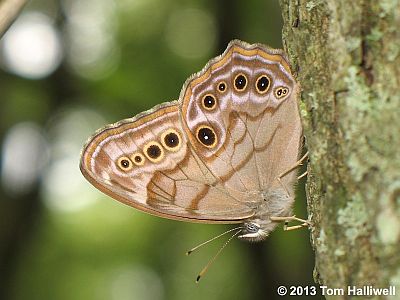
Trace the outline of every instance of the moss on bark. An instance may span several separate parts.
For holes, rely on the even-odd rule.
[[[315,279],[319,283],[334,288],[350,285],[384,287],[395,284],[400,294],[400,83],[400,2],[395,0],[374,1],[370,0],[325,0],[304,1],[281,0],[284,23],[283,41],[293,69],[302,87],[302,100],[301,109],[305,136],[310,155],[307,189],[309,214],[315,224],[311,234],[311,241],[316,253]],[[351,299],[344,295],[342,299]]]

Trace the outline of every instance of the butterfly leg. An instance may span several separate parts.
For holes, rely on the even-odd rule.
[[[308,172],[309,171],[305,171],[304,173],[297,177],[297,180],[299,180],[304,177],[307,176]]]
[[[302,165],[303,161],[308,157],[308,152],[309,154],[308,150],[296,163],[287,170],[279,174],[276,178],[278,181],[280,183],[287,193],[289,196],[289,193],[286,187],[281,180],[281,178],[292,171],[296,168]],[[306,172],[299,176],[298,179],[299,179],[307,175],[307,170]]]
[[[311,226],[311,222],[309,220],[305,220],[300,218],[297,218],[294,214],[293,216],[285,217],[270,217],[271,221],[280,222],[285,222],[284,225],[284,230],[287,231],[299,229],[305,227],[309,227]],[[298,225],[288,226],[288,223],[291,221],[297,221],[302,223]]]

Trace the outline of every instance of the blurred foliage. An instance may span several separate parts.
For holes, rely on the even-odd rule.
[[[132,116],[159,103],[176,99],[186,78],[201,69],[209,59],[222,53],[230,39],[234,38],[281,47],[281,15],[277,1],[233,1],[155,0],[87,1],[69,0],[59,1],[41,0],[29,4],[22,14],[40,13],[50,20],[62,48],[62,58],[50,73],[30,78],[12,67],[4,49],[11,39],[11,33],[1,41],[2,50],[0,80],[2,95],[0,114],[0,135],[2,146],[2,188],[0,192],[0,299],[86,299],[278,299],[276,288],[280,285],[312,285],[313,258],[307,230],[284,233],[280,228],[263,243],[248,244],[233,240],[198,285],[194,283],[197,273],[225,242],[223,238],[188,257],[183,254],[189,248],[226,230],[229,226],[191,224],[157,218],[134,210],[112,200],[94,189],[81,176],[78,168],[79,152],[87,137],[104,124]],[[36,148],[24,142],[24,134],[15,135],[15,126],[22,123],[32,127],[44,141]],[[296,215],[306,216],[303,182],[298,185]],[[26,172],[30,174],[23,189],[20,180]],[[28,171],[30,161],[44,161]],[[22,57],[37,55],[31,48]],[[12,175],[18,165],[21,173]]]

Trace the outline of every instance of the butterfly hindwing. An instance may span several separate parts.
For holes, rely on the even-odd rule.
[[[238,222],[242,219],[252,215],[252,211],[226,193],[208,169],[200,160],[189,143],[182,128],[179,115],[179,106],[175,101],[157,107],[132,119],[128,119],[106,127],[94,136],[85,147],[81,161],[81,169],[86,178],[95,186],[110,196],[122,202],[146,212],[168,218],[204,222]]]

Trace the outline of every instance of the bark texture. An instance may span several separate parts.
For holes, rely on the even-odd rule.
[[[383,287],[396,285],[397,295],[387,299],[400,299],[400,2],[396,0],[375,1],[371,0],[310,0],[281,0],[284,23],[283,39],[292,67],[302,87],[301,109],[306,143],[309,150],[309,173],[307,185],[309,214],[315,226],[311,232],[311,242],[315,250],[316,262],[314,275],[316,282],[332,288],[345,287],[349,285]],[[345,295],[332,297],[336,299],[353,299]],[[378,296],[368,299],[386,299]]]

